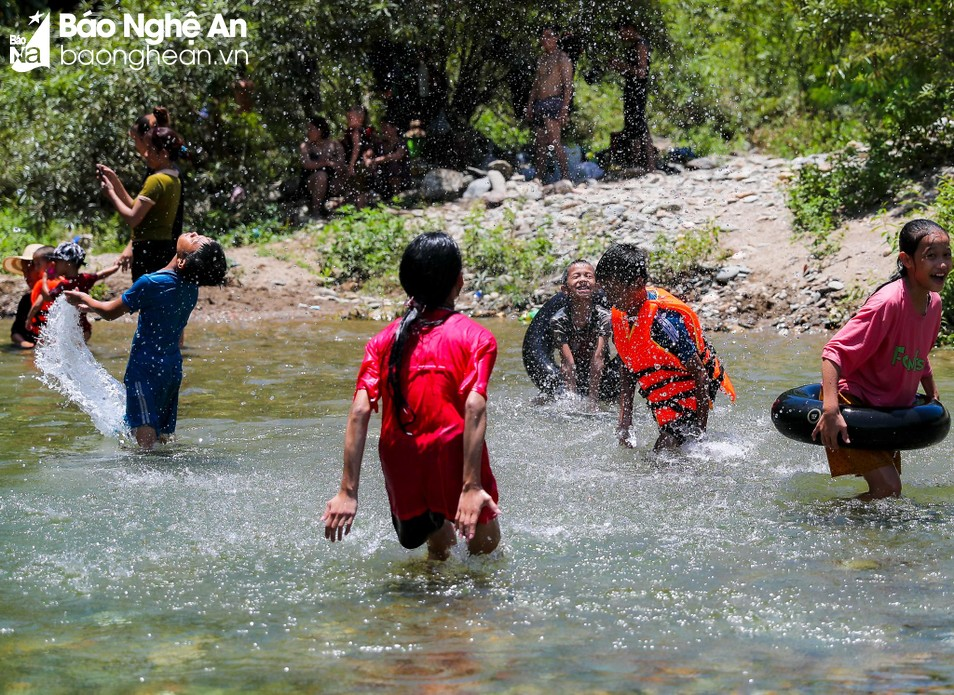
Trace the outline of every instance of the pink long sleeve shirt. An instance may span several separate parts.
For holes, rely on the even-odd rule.
[[[923,316],[913,304],[904,279],[899,279],[879,289],[851,319],[829,340],[821,355],[840,367],[839,391],[850,394],[875,407],[908,407],[912,405],[922,378],[932,373],[928,355],[935,343],[939,332],[941,319],[941,299],[937,293],[930,292],[927,311]]]

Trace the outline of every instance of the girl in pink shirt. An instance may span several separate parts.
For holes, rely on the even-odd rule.
[[[497,354],[496,340],[490,331],[452,309],[463,285],[461,256],[456,243],[444,233],[422,233],[405,250],[398,275],[409,298],[407,313],[368,342],[345,432],[344,467],[339,493],[327,503],[324,517],[326,538],[334,542],[349,532],[357,509],[357,491],[370,414],[382,404],[382,429],[378,447],[395,529],[402,546],[413,549],[427,543],[430,558],[445,560],[455,540],[454,527],[466,540],[471,554],[490,553],[499,544],[498,494],[485,443],[487,386]]]
[[[823,412],[813,433],[825,445],[832,476],[851,474],[864,476],[870,490],[858,497],[867,500],[900,495],[900,452],[839,448],[839,437],[848,444],[847,426],[839,408],[840,403],[893,408],[914,406],[917,389],[920,384],[929,397],[939,398],[928,356],[937,339],[941,321],[941,299],[939,293],[951,268],[950,235],[936,223],[921,218],[907,223],[899,233],[898,273],[876,290],[862,307],[826,345],[822,354]]]

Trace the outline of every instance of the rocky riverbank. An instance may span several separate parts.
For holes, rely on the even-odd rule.
[[[737,156],[696,158],[673,174],[657,172],[636,178],[587,182],[574,186],[565,181],[546,188],[514,178],[483,196],[394,213],[427,220],[459,239],[477,206],[487,227],[506,222],[518,236],[530,238],[543,227],[557,256],[568,261],[585,249],[595,262],[600,251],[614,241],[634,242],[648,248],[676,244],[679,238],[718,228],[718,247],[698,273],[680,279],[673,289],[692,303],[709,330],[776,330],[781,332],[823,330],[838,324],[878,282],[889,275],[895,262],[884,235],[894,236],[905,218],[906,207],[891,211],[881,217],[855,220],[833,236],[833,249],[819,259],[806,241],[793,238],[791,217],[785,205],[785,186],[803,160],[792,161],[751,152]],[[234,266],[230,287],[203,290],[194,320],[233,321],[338,316],[361,316],[385,320],[401,310],[402,297],[370,297],[349,285],[331,286],[316,275],[317,255],[308,230],[273,245],[228,250]],[[493,292],[480,296],[470,288],[462,297],[458,308],[477,316],[518,316],[506,298]],[[11,313],[22,290],[22,280],[7,278],[2,285],[5,313]],[[540,304],[556,290],[556,275],[539,286],[533,297]],[[108,280],[112,292],[129,285],[128,275],[121,274]],[[112,257],[92,257],[91,268],[107,265]]]

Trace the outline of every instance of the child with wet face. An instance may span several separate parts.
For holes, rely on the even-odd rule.
[[[900,452],[840,448],[839,442],[850,443],[846,423],[839,406],[845,404],[890,408],[913,407],[919,384],[930,398],[938,399],[938,392],[928,355],[938,337],[942,317],[940,293],[952,264],[949,234],[939,225],[923,218],[906,223],[899,234],[898,272],[872,294],[858,312],[829,340],[822,353],[823,411],[812,435],[824,444],[832,477],[855,474],[864,477],[870,488],[858,498],[868,500],[901,495]]]
[[[608,361],[608,348],[612,333],[611,312],[596,301],[597,287],[594,266],[586,260],[579,259],[574,261],[566,268],[561,289],[568,299],[567,305],[556,311],[550,320],[550,329],[554,344],[560,352],[560,365],[563,384],[568,392],[585,396],[590,409],[595,407],[600,395],[601,384]]]
[[[622,382],[618,433],[621,444],[628,446],[635,389],[638,385],[661,431],[653,450],[678,447],[690,438],[699,438],[705,431],[713,398],[720,387],[735,401],[735,391],[717,356],[703,334],[698,317],[687,305],[665,290],[648,285],[648,258],[643,250],[632,244],[614,244],[603,255],[596,268],[596,277],[612,305],[612,325],[615,346],[626,368],[622,370]]]
[[[391,508],[392,522],[402,546],[413,549],[427,543],[429,558],[445,560],[455,542],[454,527],[466,540],[471,554],[489,553],[497,547],[500,537],[497,501],[498,495],[485,441],[487,387],[497,354],[496,340],[488,330],[453,309],[463,285],[461,255],[455,242],[446,234],[436,232],[419,235],[405,248],[398,277],[409,298],[407,312],[368,342],[345,432],[343,473],[339,493],[328,502],[323,517],[326,538],[334,543],[349,533],[357,510],[357,492],[370,415],[382,403],[382,421],[379,454]]]
[[[128,313],[140,312],[124,379],[126,390],[126,423],[133,432],[137,442],[143,449],[151,449],[157,441],[165,441],[175,432],[179,388],[182,377],[182,356],[180,350],[180,337],[197,302],[199,286],[218,285],[224,283],[227,267],[224,252],[218,242],[193,232],[180,236],[177,241],[176,254],[164,269],[143,275],[121,296],[109,301],[97,301],[84,292],[72,290],[65,293],[68,301],[83,311],[93,311],[109,321]]]

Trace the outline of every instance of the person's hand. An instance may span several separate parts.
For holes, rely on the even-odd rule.
[[[533,108],[531,104],[528,104],[525,108],[524,117],[527,122],[533,122]]]
[[[89,303],[92,299],[89,295],[78,290],[68,290],[63,293],[68,303],[76,307],[82,311],[90,311]]]
[[[124,271],[129,269],[131,265],[132,259],[132,250],[127,247],[120,255],[117,259],[116,264],[120,269]]]
[[[821,416],[812,433],[812,439],[817,440],[820,436],[822,444],[827,448],[834,450],[839,449],[839,434],[842,441],[846,444],[850,443],[846,423],[840,409],[836,409],[831,411],[823,410]]]
[[[495,514],[499,513],[499,508],[488,493],[482,488],[473,487],[462,491],[459,500],[457,513],[454,523],[458,533],[469,542],[475,536],[476,526],[482,510],[486,506]]]
[[[609,60],[609,64],[611,68],[617,71],[622,72],[628,67],[626,63],[619,58],[614,57]]]
[[[632,443],[630,441],[628,428],[618,428],[616,433],[618,440],[620,446],[630,449],[634,448]]]
[[[562,107],[558,120],[561,125],[566,125],[569,119],[569,111],[568,107]]]
[[[340,541],[350,532],[357,509],[357,499],[343,492],[339,492],[336,496],[327,502],[325,512],[321,519],[325,524],[325,538],[331,542]]]

